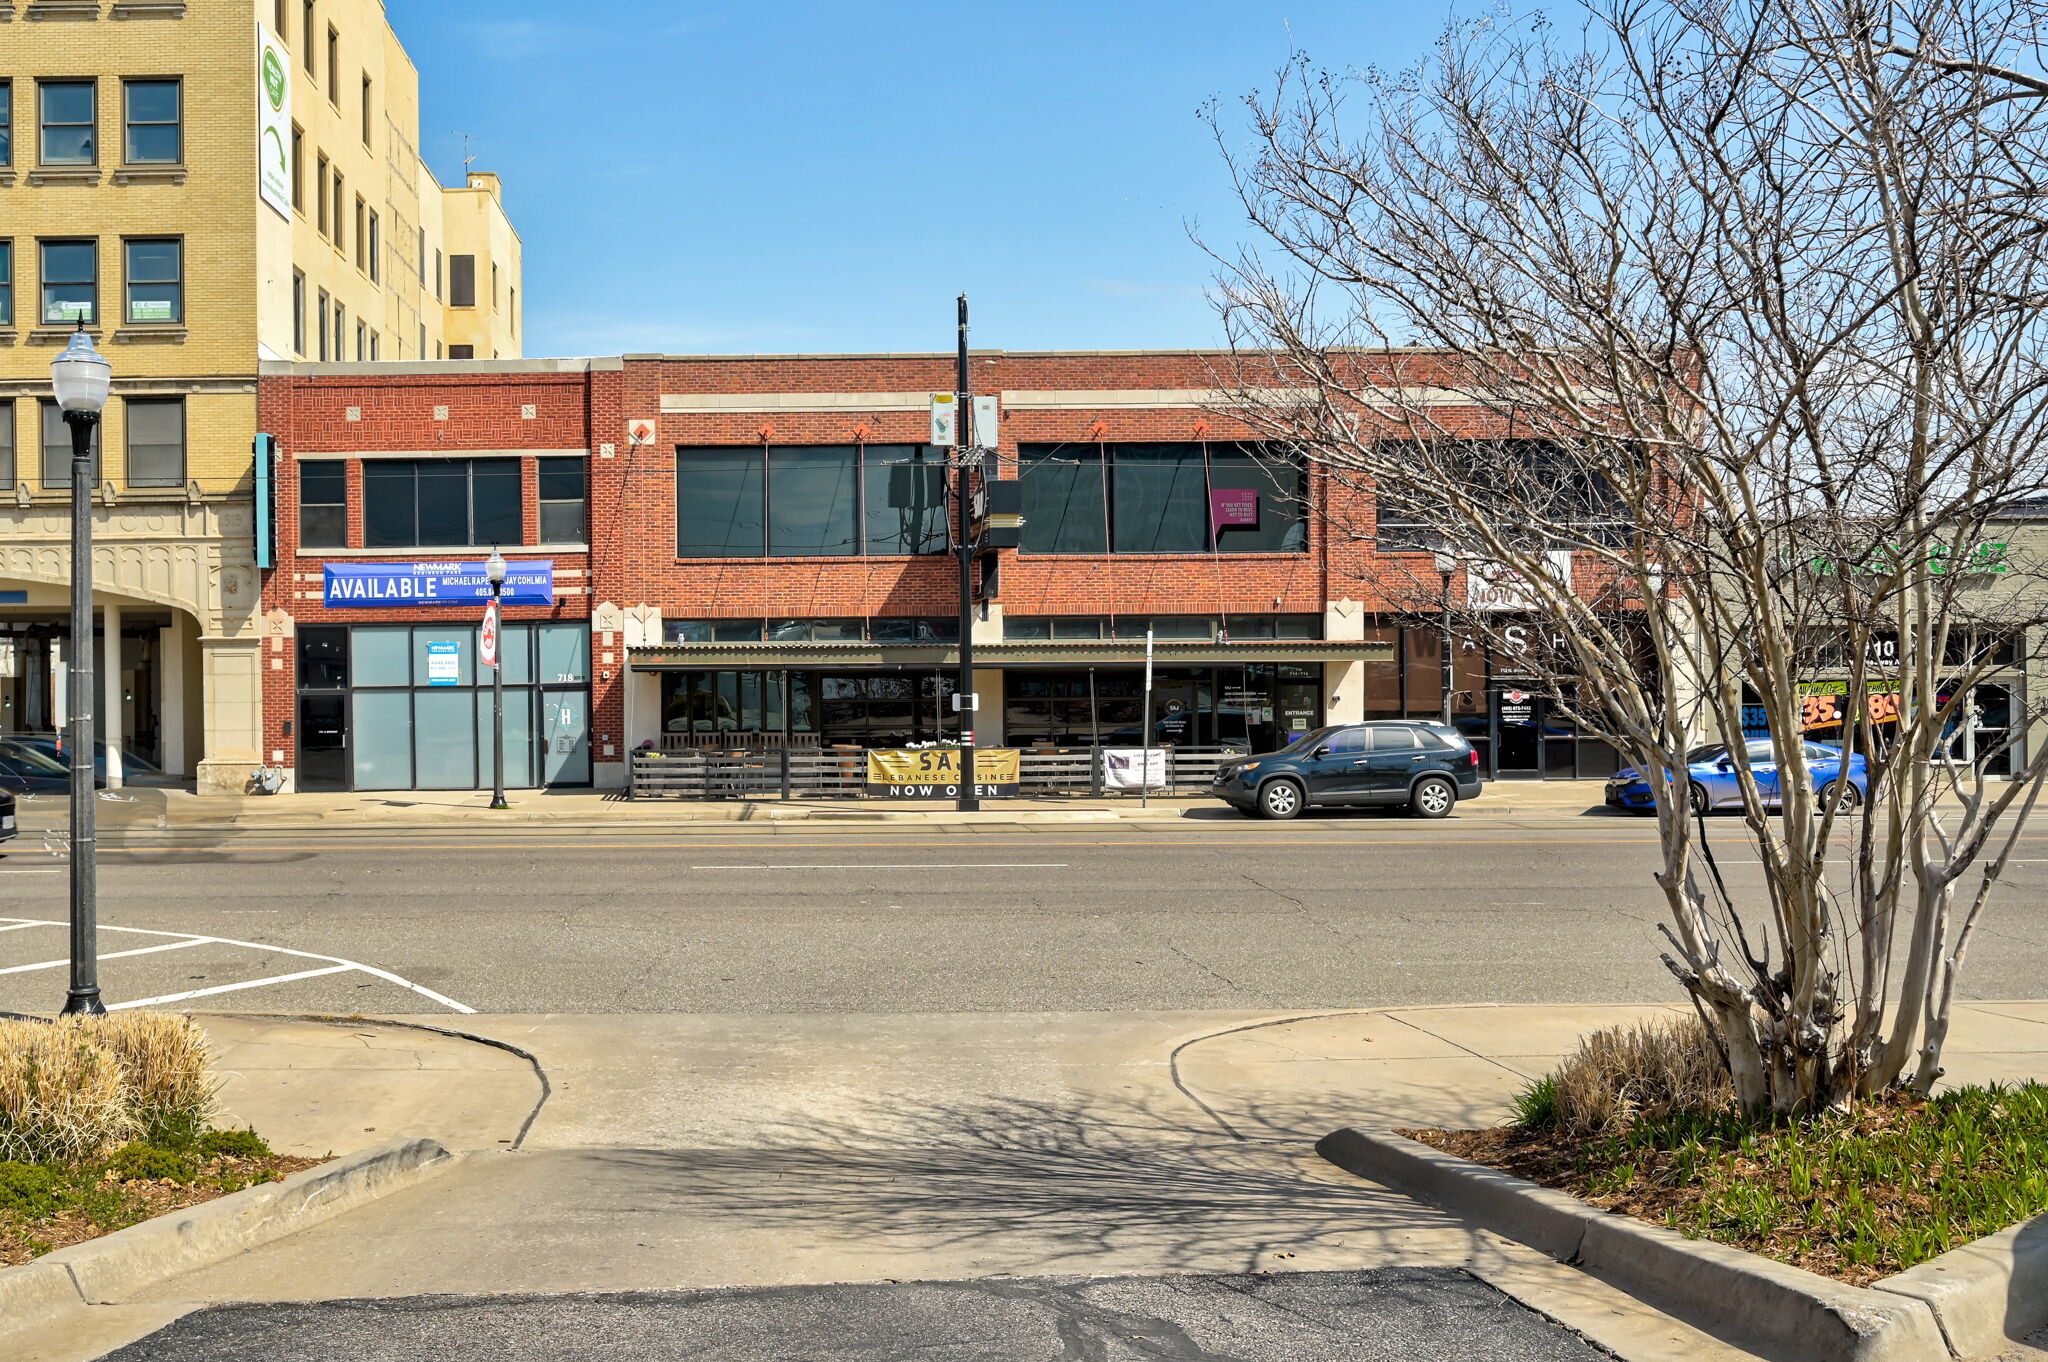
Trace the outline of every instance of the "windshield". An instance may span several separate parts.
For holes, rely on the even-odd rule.
[[[60,762],[33,748],[12,741],[0,740],[0,760],[9,763],[22,773],[45,774],[68,776],[69,768]]]
[[[1727,754],[1728,750],[1725,744],[1710,744],[1690,749],[1686,755],[1686,765],[1696,765],[1714,762]]]

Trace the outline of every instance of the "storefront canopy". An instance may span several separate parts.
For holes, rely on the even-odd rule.
[[[937,668],[958,666],[958,649],[953,645],[795,642],[682,644],[632,648],[629,653],[632,670],[647,672],[705,669],[776,669],[865,667]],[[1152,647],[1157,666],[1222,665],[1271,662],[1394,661],[1396,644],[1380,640],[1260,640],[1233,642],[1159,640]],[[975,644],[975,666],[1048,665],[1083,666],[1099,663],[1143,663],[1146,647],[1144,639],[1057,641],[1011,641]]]

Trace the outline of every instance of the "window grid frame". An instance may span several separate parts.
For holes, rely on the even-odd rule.
[[[123,397],[124,435],[124,481],[129,488],[184,488],[189,467],[189,413],[185,396],[171,397]],[[175,478],[157,477],[146,480],[136,477],[135,414],[138,408],[151,409],[165,409],[176,407],[178,420],[177,461],[178,472]]]
[[[185,321],[185,278],[183,266],[183,237],[123,237],[122,242],[123,282],[122,326],[183,326]],[[175,277],[169,280],[137,280],[134,271],[133,247],[167,244],[174,248],[175,264]],[[138,282],[146,286],[168,284],[173,287],[175,294],[172,317],[139,319],[134,316],[136,301],[134,291]]]
[[[886,444],[863,442],[849,445],[705,445],[676,447],[676,487],[681,497],[684,460],[691,453],[731,459],[752,455],[759,458],[761,552],[728,554],[692,554],[683,552],[681,515],[677,520],[676,558],[679,562],[781,559],[929,558],[952,552],[953,482],[943,447],[920,443]],[[775,465],[772,455],[776,450],[827,449],[851,451],[854,455],[853,546],[844,552],[777,551],[773,531]],[[910,467],[940,472],[939,497],[935,508],[939,525],[924,538],[937,546],[912,551],[872,549],[868,488],[873,470],[890,466],[885,462],[869,464],[869,450],[915,450]]]
[[[56,78],[37,79],[38,166],[59,169],[79,169],[98,168],[101,163],[97,124],[98,112],[98,78]],[[85,122],[52,123],[48,116],[47,91],[80,87],[89,93],[91,105],[89,117]],[[79,128],[89,128],[90,156],[82,160],[52,160],[49,155],[49,137],[51,128]]]
[[[97,238],[56,237],[38,239],[38,282],[40,293],[38,304],[39,324],[45,326],[84,326],[97,329],[101,326],[99,242]],[[47,252],[51,246],[81,246],[88,246],[92,267],[90,278],[83,283],[67,280],[52,284]],[[60,288],[90,287],[90,314],[85,317],[50,317],[50,291],[53,286]]]

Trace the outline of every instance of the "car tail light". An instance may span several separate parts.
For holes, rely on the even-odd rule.
[[[1475,767],[1479,765],[1479,758],[1476,749],[1468,749],[1469,764]]]

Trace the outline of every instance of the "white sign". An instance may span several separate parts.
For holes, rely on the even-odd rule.
[[[259,22],[257,73],[259,192],[262,200],[287,219],[291,216],[292,154],[290,137],[291,109],[291,65],[281,41]]]
[[[1111,790],[1165,790],[1167,752],[1160,748],[1144,749],[1103,749],[1104,787]]]
[[[130,302],[130,320],[135,321],[158,321],[175,320],[172,303],[168,300],[153,300],[135,299]]]
[[[487,605],[480,636],[480,660],[482,665],[495,668],[499,665],[499,613],[497,600],[493,600]]]
[[[1504,564],[1475,560],[1467,563],[1467,599],[1469,608],[1478,611],[1508,611],[1533,609],[1537,605],[1534,586],[1523,573]],[[1567,549],[1545,553],[1545,568],[1556,582],[1569,585],[1571,570],[1571,554]]]
[[[958,444],[958,404],[957,395],[952,393],[934,393],[931,398],[931,418],[930,443],[937,446],[951,447]]]
[[[427,647],[427,679],[430,686],[453,686],[459,684],[460,676],[459,646],[455,641],[443,642],[428,642]]]
[[[999,445],[999,420],[1000,404],[998,396],[991,395],[972,397],[973,444],[977,447],[993,450]]]

